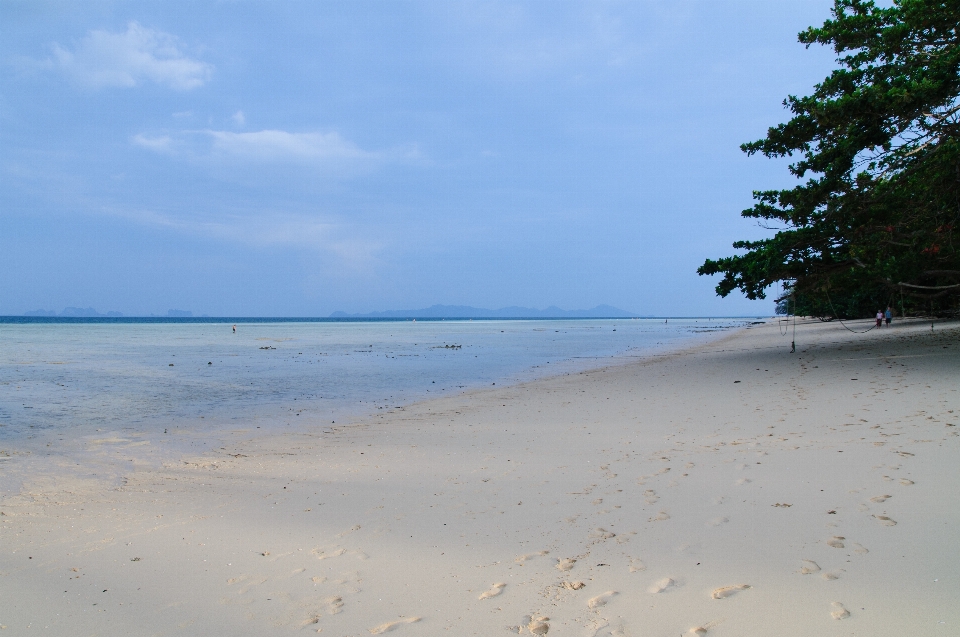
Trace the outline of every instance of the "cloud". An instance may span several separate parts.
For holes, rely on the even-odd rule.
[[[557,74],[590,77],[609,68],[623,67],[639,59],[640,47],[627,25],[640,21],[646,4],[625,2],[595,3],[521,3],[497,0],[478,2],[469,0],[457,3],[434,3],[428,5],[425,17],[441,40],[446,40],[443,61],[466,71],[515,81]]]
[[[422,162],[423,158],[415,145],[406,147],[381,150],[366,150],[335,132],[293,132],[271,129],[252,132],[241,132],[205,129],[201,130],[184,130],[152,134],[142,133],[130,138],[133,144],[154,152],[168,155],[197,164],[210,166],[221,165],[239,166],[292,165],[323,169],[342,173],[368,169],[384,163]]]
[[[342,138],[337,132],[323,133],[295,133],[279,130],[265,130],[257,132],[241,133],[223,131],[205,131],[212,139],[214,152],[226,156],[263,161],[291,160],[311,163],[317,161],[336,159],[362,159],[373,158],[375,154],[364,151],[355,144]]]
[[[238,110],[231,118],[238,127],[242,127],[245,123],[245,116],[242,111]]]
[[[324,219],[317,215],[289,213],[275,210],[250,210],[227,213],[222,212],[191,217],[174,216],[145,209],[102,207],[101,212],[143,225],[166,228],[189,236],[202,237],[258,248],[294,248],[335,257],[338,262],[357,271],[370,269],[387,243],[367,233],[362,236],[356,236],[360,229]]]
[[[210,79],[214,67],[207,63],[192,59],[183,52],[178,38],[168,33],[146,28],[135,22],[130,22],[125,32],[113,33],[99,29],[89,32],[72,51],[58,44],[54,44],[54,59],[50,61],[49,66],[59,69],[77,84],[93,88],[114,87],[133,87],[147,81],[178,90],[189,90],[202,86]]]
[[[140,146],[156,152],[171,152],[173,142],[172,138],[168,136],[149,137],[139,134],[132,138],[133,143]]]

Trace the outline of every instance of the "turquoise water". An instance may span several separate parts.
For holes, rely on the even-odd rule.
[[[496,384],[505,384],[594,367],[621,358],[680,346],[750,322],[744,319],[607,320],[404,321],[241,323],[234,334],[229,323],[48,323],[0,324],[0,441],[8,446],[51,437],[62,441],[104,432],[206,434],[219,428],[261,430],[327,425],[416,400]]]

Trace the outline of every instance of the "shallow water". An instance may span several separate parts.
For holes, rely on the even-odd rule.
[[[52,436],[61,441],[113,431],[151,434],[168,430],[200,437],[219,428],[271,429],[297,427],[302,423],[335,423],[417,400],[497,383],[505,384],[594,367],[617,357],[640,355],[689,344],[716,330],[743,326],[745,319],[652,320],[612,319],[604,320],[407,321],[242,323],[233,334],[230,323],[62,323],[0,324],[0,444],[18,446]]]

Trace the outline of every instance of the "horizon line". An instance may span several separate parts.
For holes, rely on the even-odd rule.
[[[260,315],[236,316],[175,316],[153,315],[105,316],[52,316],[0,315],[0,323],[115,322],[143,321],[188,323],[193,322],[224,322],[239,321],[243,322],[262,321],[303,322],[397,322],[418,320],[423,321],[511,321],[556,320],[572,321],[579,320],[604,320],[703,319],[730,319],[769,318],[774,315],[752,315],[641,315],[619,316],[525,316],[502,317],[478,316],[418,316],[412,315],[399,317],[343,316],[267,316]]]

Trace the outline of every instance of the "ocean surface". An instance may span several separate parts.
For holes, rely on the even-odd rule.
[[[690,344],[750,323],[749,319],[626,319],[383,321],[237,322],[214,319],[157,320],[21,321],[0,321],[0,456],[5,448],[68,446],[72,442],[110,435],[149,437],[164,433],[199,440],[220,430],[271,431],[332,425],[433,396],[577,371]]]

